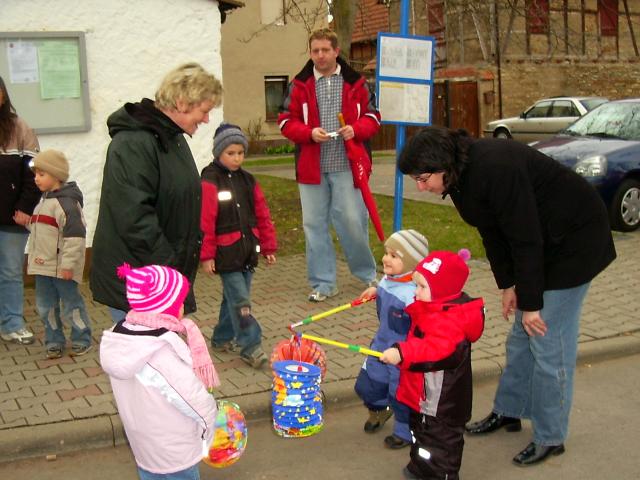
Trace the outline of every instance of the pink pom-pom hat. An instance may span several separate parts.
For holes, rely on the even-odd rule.
[[[126,263],[117,268],[118,276],[126,280],[126,295],[131,309],[137,312],[154,313],[162,313],[178,317],[180,310],[189,291],[189,282],[181,273],[170,267],[154,265],[137,268],[132,268]]]

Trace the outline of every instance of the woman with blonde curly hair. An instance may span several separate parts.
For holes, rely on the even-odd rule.
[[[22,344],[30,344],[34,342],[34,334],[26,327],[23,315],[23,274],[24,254],[29,232],[24,228],[28,223],[32,212],[40,197],[40,192],[34,183],[34,175],[28,165],[39,149],[37,137],[28,125],[16,113],[3,80],[0,76],[0,333],[2,340]]]
[[[113,322],[120,321],[129,309],[123,284],[115,276],[116,267],[124,262],[136,267],[153,264],[169,266],[181,272],[193,284],[198,266],[201,241],[201,233],[199,224],[201,203],[199,173],[184,134],[193,135],[200,124],[209,122],[209,112],[222,102],[222,87],[219,80],[196,63],[187,63],[169,72],[162,81],[153,100],[146,98],[137,103],[127,103],[108,118],[107,123],[112,140],[108,148],[104,169],[98,221],[94,238],[90,286],[95,300],[110,307]],[[195,312],[195,301],[192,288],[185,301],[185,313]]]

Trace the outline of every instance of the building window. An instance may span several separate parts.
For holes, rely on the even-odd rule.
[[[265,94],[266,116],[266,121],[276,121],[278,116],[281,105],[283,104],[286,93],[288,82],[288,76],[264,76],[265,86]]]
[[[549,0],[527,0],[526,3],[527,28],[529,33],[539,34],[544,33],[548,33],[549,29]]]
[[[598,14],[600,26],[600,31],[602,36],[616,36],[618,32],[618,0],[598,0]]]

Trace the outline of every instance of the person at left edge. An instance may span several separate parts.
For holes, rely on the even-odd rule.
[[[128,308],[124,285],[114,274],[118,265],[125,262],[134,267],[153,264],[170,266],[181,272],[193,286],[198,267],[202,235],[200,229],[201,195],[200,176],[184,134],[193,135],[201,123],[208,123],[210,110],[221,104],[222,88],[220,81],[197,63],[187,63],[173,70],[166,75],[155,95],[155,101],[146,98],[137,103],[127,103],[108,118],[107,123],[112,140],[108,148],[104,170],[98,219],[94,238],[90,286],[95,301],[109,306],[114,323],[123,319]],[[185,301],[185,313],[197,310],[192,287]]]
[[[24,305],[23,290],[23,272],[25,248],[29,234],[25,227],[29,222],[31,214],[41,195],[34,181],[34,175],[28,165],[31,160],[39,151],[38,139],[33,131],[22,118],[18,116],[12,104],[4,81],[0,76],[0,336],[4,341],[22,344],[30,344],[34,342],[34,335],[26,326],[23,314]]]

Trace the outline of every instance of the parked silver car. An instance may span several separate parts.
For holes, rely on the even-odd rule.
[[[488,123],[484,130],[485,137],[510,138],[527,143],[550,138],[557,133],[591,110],[609,100],[601,97],[554,97],[540,100],[523,112],[520,116],[497,120]]]

